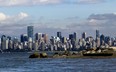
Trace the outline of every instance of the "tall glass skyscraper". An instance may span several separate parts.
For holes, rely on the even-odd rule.
[[[58,36],[61,40],[62,36],[61,32],[57,32],[57,38]]]
[[[8,49],[8,41],[6,36],[4,35],[2,35],[1,40],[1,49],[3,50]]]
[[[27,34],[22,34],[20,38],[21,40],[19,41],[23,42],[28,41],[28,37]]]
[[[83,32],[82,34],[82,38],[85,39],[86,39],[86,32]]]
[[[33,33],[34,29],[33,31],[34,27],[32,26],[28,26],[27,29],[28,38],[32,38],[33,40]]]
[[[96,30],[96,38],[99,38],[100,37],[99,30]]]
[[[75,42],[77,39],[77,34],[78,33],[74,32],[74,36]]]

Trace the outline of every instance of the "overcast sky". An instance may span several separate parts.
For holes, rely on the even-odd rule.
[[[78,36],[80,36],[82,32],[87,32],[87,35],[90,36],[90,35],[95,36],[95,31],[96,29],[100,30],[101,35],[102,33],[109,36],[116,36],[116,0],[0,0],[0,35],[4,34],[7,35],[15,36],[19,36],[19,35],[27,32],[26,29],[28,25],[33,25],[35,29],[34,33],[35,32],[47,33],[50,35],[56,35],[57,30],[58,31],[62,31],[64,36],[68,35],[70,33],[77,32],[78,34]]]

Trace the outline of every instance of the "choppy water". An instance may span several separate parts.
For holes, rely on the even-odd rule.
[[[108,59],[80,59],[82,58],[78,59],[79,58],[75,59],[68,59],[64,58],[60,59],[50,59],[52,58],[46,59],[30,59],[27,57],[31,54],[27,53],[2,53],[4,54],[0,54],[0,72],[116,72],[116,58]]]

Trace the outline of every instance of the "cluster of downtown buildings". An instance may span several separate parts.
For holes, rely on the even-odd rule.
[[[57,32],[57,36],[51,36],[50,40],[48,37],[48,34],[39,33],[35,33],[34,35],[34,27],[32,26],[28,26],[27,29],[27,34],[23,34],[20,36],[20,40],[17,38],[16,37],[12,38],[9,36],[2,35],[1,37],[0,46],[0,50],[3,51],[30,51],[34,50],[36,51],[40,50],[38,51],[62,51],[67,50],[74,51],[87,49],[94,48],[108,48],[112,46],[116,46],[116,37],[112,38],[111,38],[108,36],[100,35],[99,30],[96,30],[96,37],[95,39],[91,36],[86,37],[86,32],[84,32],[82,33],[82,37],[80,39],[77,37],[77,33],[75,31],[73,34],[69,34],[69,35],[68,39],[67,37],[63,37],[61,32]]]

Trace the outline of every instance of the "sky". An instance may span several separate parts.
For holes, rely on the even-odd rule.
[[[47,35],[52,35],[56,36],[56,32],[59,31],[61,31],[63,36],[68,36],[68,34],[75,32],[77,32],[78,36],[81,36],[82,32],[86,32],[87,34],[87,36],[95,36],[95,31],[96,29],[100,30],[100,34],[104,34],[107,36],[112,36],[112,37],[116,36],[116,0],[0,0],[0,35],[4,35],[2,34],[13,36],[20,36],[20,34],[28,33],[27,32],[27,26],[32,25],[34,26],[34,32],[45,33],[49,34]]]

